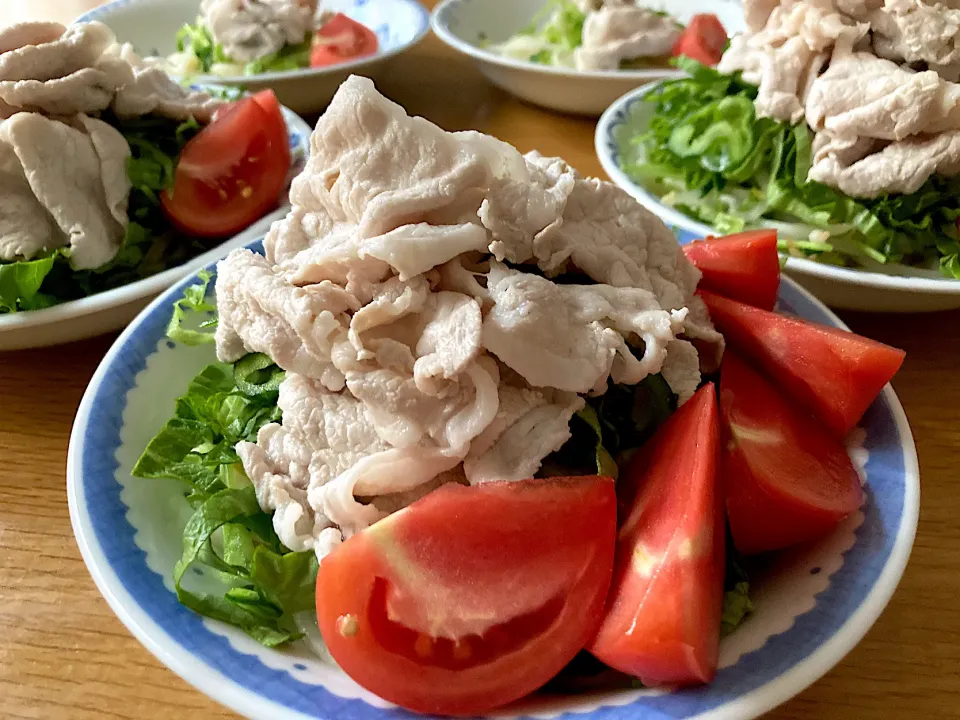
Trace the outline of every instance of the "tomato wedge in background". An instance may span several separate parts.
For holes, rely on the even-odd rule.
[[[725,338],[730,347],[753,362],[773,379],[782,391],[808,409],[840,436],[844,436],[856,425],[872,402],[900,368],[905,356],[903,351],[849,332],[816,324],[748,306],[733,300],[702,291],[701,296],[717,329]]]
[[[720,402],[723,423],[723,472],[727,514],[735,546],[744,554],[776,550],[823,537],[835,528],[840,521],[861,506],[863,493],[859,477],[842,442],[823,428],[813,417],[781,396],[770,382],[735,354],[727,350],[721,369]]]
[[[610,584],[616,536],[616,496],[612,479],[595,476],[481,484],[469,487],[450,483],[351,538],[322,560],[317,579],[317,611],[320,630],[333,658],[348,675],[371,692],[413,711],[451,715],[476,714],[503,705],[534,691],[559,672],[595,634]]]
[[[273,92],[269,90],[243,99],[220,112],[212,123],[199,132],[182,150],[175,170],[173,188],[162,193],[161,203],[166,215],[174,226],[194,236],[217,238],[232,235],[256,221],[276,204],[285,186],[291,162],[287,129]]]
[[[686,56],[708,66],[716,65],[722,57],[728,39],[726,31],[717,16],[711,13],[702,13],[693,16],[675,43],[671,53],[672,57]]]
[[[364,25],[351,19],[342,13],[337,13],[318,30],[315,36],[310,59],[310,67],[321,67],[341,63],[348,60],[373,55],[378,51],[378,41],[374,32]]]
[[[686,258],[701,271],[702,277],[699,287],[722,296],[770,311],[775,305],[779,288],[781,271],[777,245],[777,230],[754,230],[719,238],[711,237],[686,244],[683,248]]]
[[[588,650],[604,663],[620,671],[639,677],[645,684],[693,684],[709,682],[716,672],[723,596],[725,537],[721,490],[718,484],[719,435],[717,403],[714,386],[708,383],[683,405],[621,473],[618,482],[618,500],[623,523],[619,531],[614,574],[603,623]]]

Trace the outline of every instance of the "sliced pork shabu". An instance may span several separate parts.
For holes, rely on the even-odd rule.
[[[543,459],[570,439],[570,418],[584,406],[584,395],[605,393],[608,382],[632,384],[661,371],[683,403],[699,384],[701,365],[714,370],[723,344],[694,293],[700,274],[686,260],[670,230],[615,185],[581,177],[561,159],[522,154],[503,142],[475,132],[448,133],[381,97],[368,80],[353,77],[344,83],[312,135],[309,165],[292,185],[290,214],[273,226],[265,241],[265,257],[239,249],[218,264],[219,359],[233,362],[247,352],[265,352],[288,373],[279,391],[283,422],[263,427],[256,442],[237,446],[263,508],[274,511],[278,535],[294,550],[313,548],[321,557],[343,539],[440,483],[525,479],[537,473]],[[702,363],[691,340],[706,351]]]
[[[745,0],[748,30],[735,38],[717,68],[723,73],[741,72],[746,81],[757,85],[756,115],[793,123],[806,122],[816,135],[816,153],[808,177],[857,198],[874,198],[886,193],[911,194],[933,175],[953,176],[960,173],[960,43],[960,9],[932,0],[784,0],[775,4],[764,0]]]

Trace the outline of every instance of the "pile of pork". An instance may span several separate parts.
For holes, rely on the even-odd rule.
[[[808,177],[857,198],[873,198],[885,193],[915,193],[932,174],[951,176],[960,172],[960,71],[960,10],[947,3],[913,0],[743,0],[749,30],[735,38],[717,68],[722,72],[742,71],[744,79],[759,86],[756,108],[758,115],[794,123],[805,120],[815,133],[813,165]]]
[[[207,123],[221,102],[204,93],[187,91],[168,78],[160,69],[143,67],[130,47],[119,45],[109,27],[93,22],[65,27],[57,23],[23,23],[0,31],[0,261],[28,260],[67,246],[73,269],[92,269],[111,261],[120,248],[128,222],[127,207],[131,187],[125,166],[131,150],[120,131],[100,118],[103,112],[125,120],[151,114],[182,121],[192,116]]]
[[[578,70],[617,70],[622,62],[642,58],[655,58],[669,56],[682,30],[674,18],[644,6],[635,0],[577,0],[577,4],[586,15],[582,33],[582,44],[574,52],[574,61]]]
[[[209,30],[214,40],[232,61],[249,62],[277,52],[287,45],[299,44],[305,41],[322,22],[325,15],[318,11],[318,0],[201,0],[199,22]]]
[[[256,443],[239,443],[237,450],[265,511],[275,511],[274,525],[282,541],[293,550],[314,549],[321,558],[340,541],[444,483],[532,478],[546,457],[570,439],[570,417],[584,406],[584,396],[605,393],[609,382],[633,384],[660,372],[683,403],[694,393],[703,371],[717,367],[723,345],[695,291],[700,273],[688,263],[668,227],[613,184],[581,177],[561,159],[520,153],[510,145],[476,132],[448,133],[380,96],[370,81],[353,76],[343,84],[312,135],[309,164],[291,186],[291,211],[265,238],[265,255],[237,249],[217,265],[217,357],[229,363],[252,351],[266,353],[287,373],[278,393],[283,422],[262,427]]]

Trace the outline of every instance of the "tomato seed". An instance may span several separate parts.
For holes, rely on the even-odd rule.
[[[344,637],[352,637],[356,635],[358,631],[358,621],[356,616],[352,614],[347,614],[339,617],[337,621],[337,631]]]

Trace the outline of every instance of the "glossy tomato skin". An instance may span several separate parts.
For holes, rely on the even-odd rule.
[[[337,13],[318,30],[311,53],[310,63],[312,67],[321,67],[338,64],[349,60],[374,55],[378,48],[378,41],[374,32],[364,25],[353,20],[342,13]]]
[[[269,90],[243,99],[219,112],[213,122],[198,133],[182,150],[175,169],[173,189],[161,193],[161,204],[169,221],[177,228],[193,236],[215,238],[230,236],[247,227],[275,206],[284,188],[291,163],[288,133],[276,97]]]
[[[724,336],[729,346],[752,362],[776,382],[778,388],[811,411],[839,436],[845,436],[854,427],[877,396],[899,369],[905,356],[903,351],[849,332],[762,310],[704,291],[700,291],[715,326]]]
[[[686,244],[683,248],[686,258],[702,272],[702,278],[698,287],[722,296],[767,310],[772,310],[776,303],[780,282],[781,269],[777,247],[777,234],[775,230],[754,230],[719,238],[711,237]]]
[[[672,50],[672,56],[687,56],[705,65],[712,66],[716,65],[722,56],[727,40],[727,34],[722,24],[716,15],[708,13],[694,15],[677,40]]]
[[[320,629],[333,658],[355,681],[381,697],[417,712],[451,715],[477,714],[505,704],[536,690],[562,669],[595,633],[610,583],[616,534],[616,496],[611,478],[580,477],[480,484],[476,486],[446,485],[344,542],[321,562],[317,583],[317,612]]]
[[[709,383],[676,412],[621,474],[618,483],[621,523],[619,530],[614,574],[605,615],[597,636],[587,648],[600,660],[617,670],[639,677],[646,685],[708,683],[716,673],[721,622],[724,571],[725,532],[718,472],[719,432],[715,387]]]
[[[741,553],[750,554],[776,550],[824,537],[862,504],[863,494],[859,477],[841,440],[825,429],[804,409],[796,407],[776,390],[772,383],[735,354],[727,350],[721,370],[720,400],[723,438],[723,472],[728,520],[735,545]]]

